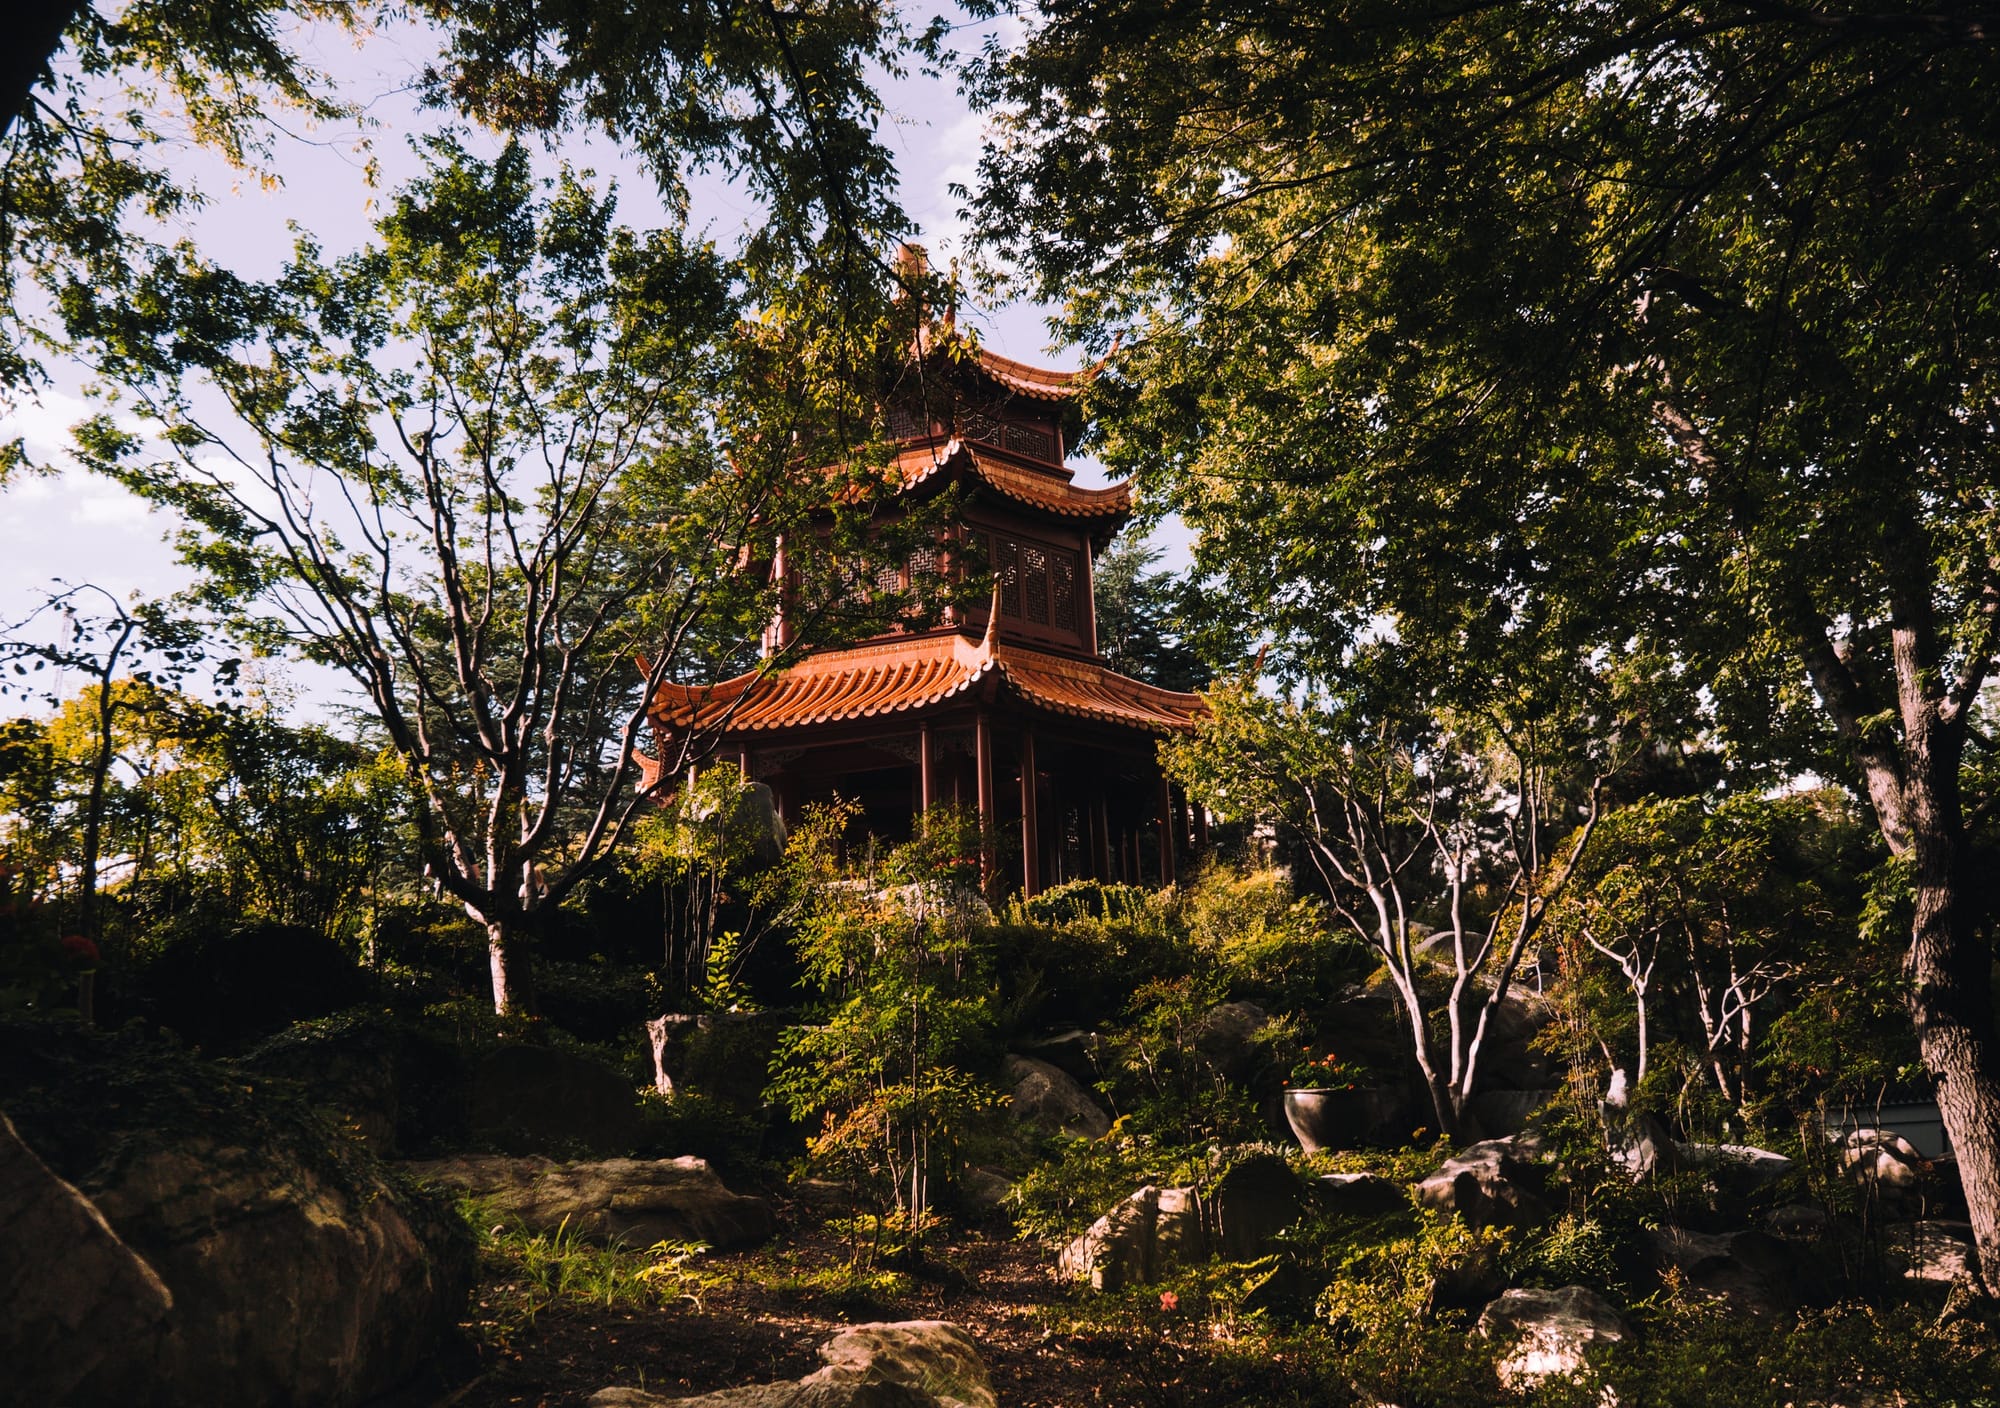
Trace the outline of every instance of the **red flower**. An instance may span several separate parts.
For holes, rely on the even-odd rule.
[[[61,941],[61,946],[66,956],[79,966],[86,967],[95,967],[100,960],[100,954],[97,945],[90,939],[83,935],[72,934],[64,937]]]
[[[1178,1306],[1178,1298],[1175,1292],[1169,1291],[1163,1291],[1160,1295],[1160,1304],[1162,1311],[1169,1312],[1177,1311]]]

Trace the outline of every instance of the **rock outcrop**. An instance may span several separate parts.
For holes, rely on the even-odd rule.
[[[8,1229],[0,1245],[0,1362],[8,1366],[8,1391],[24,1403],[60,1403],[117,1346],[148,1335],[172,1308],[172,1296],[152,1268],[120,1240],[93,1203],[55,1174],[20,1139],[11,1122],[0,1113],[0,1225]]]
[[[1242,1261],[1262,1255],[1278,1232],[1292,1225],[1309,1208],[1311,1197],[1306,1186],[1283,1158],[1267,1153],[1239,1160],[1224,1172],[1209,1197],[1209,1222],[1216,1252],[1229,1260]]]
[[[1646,1239],[1656,1267],[1676,1269],[1693,1290],[1725,1303],[1735,1313],[1766,1319],[1778,1318],[1798,1308],[1798,1267],[1794,1250],[1776,1236],[1760,1231],[1705,1233],[1670,1225],[1647,1231]]]
[[[1445,1162],[1440,1168],[1415,1186],[1416,1201],[1439,1212],[1457,1213],[1473,1226],[1530,1226],[1547,1219],[1549,1210],[1543,1199],[1547,1173],[1541,1161],[1542,1145],[1536,1136],[1526,1134],[1472,1144]]]
[[[769,1204],[760,1198],[731,1193],[702,1159],[690,1157],[661,1160],[616,1159],[565,1164],[536,1156],[474,1155],[406,1164],[408,1172],[484,1199],[496,1214],[532,1232],[553,1232],[561,1228],[592,1241],[642,1247],[661,1242],[698,1242],[720,1249],[755,1245],[769,1238],[775,1224]]]
[[[1054,1064],[1030,1057],[1008,1055],[1003,1074],[1013,1091],[1010,1108],[1014,1119],[1048,1132],[1086,1139],[1100,1138],[1109,1131],[1112,1121],[1078,1081]]]
[[[1315,1181],[1314,1193],[1320,1207],[1336,1216],[1367,1217],[1394,1212],[1409,1207],[1410,1199],[1403,1186],[1377,1174],[1368,1173],[1325,1174]]]
[[[1973,1234],[1969,1223],[1940,1220],[1922,1220],[1883,1227],[1884,1254],[1891,1270],[1907,1281],[1947,1285],[1971,1282],[1977,1262]]]
[[[446,1201],[407,1185],[303,1104],[247,1085],[239,1077],[161,1042],[70,1030],[0,1028],[4,1098],[24,1144],[93,1205],[116,1242],[149,1267],[172,1301],[162,1316],[157,1293],[129,1266],[126,1284],[136,1299],[105,1307],[106,1321],[90,1325],[87,1350],[67,1345],[59,1357],[99,1356],[59,1400],[72,1408],[180,1408],[255,1408],[280,1403],[303,1408],[347,1408],[394,1391],[429,1366],[455,1331],[472,1277],[472,1243]],[[59,1257],[45,1270],[62,1278],[76,1269]],[[114,1254],[101,1229],[94,1234],[99,1254]]]
[[[872,1323],[846,1327],[819,1349],[825,1366],[795,1382],[747,1386],[694,1397],[669,1398],[630,1388],[607,1388],[590,1396],[590,1408],[786,1408],[999,1408],[989,1374],[975,1344],[962,1328],[940,1320]]]
[[[1632,1329],[1615,1307],[1587,1287],[1571,1286],[1553,1290],[1510,1289],[1488,1304],[1477,1323],[1477,1332],[1504,1348],[1495,1369],[1504,1387],[1523,1390],[1548,1378],[1576,1376],[1586,1365],[1585,1354],[1589,1347],[1628,1339]]]

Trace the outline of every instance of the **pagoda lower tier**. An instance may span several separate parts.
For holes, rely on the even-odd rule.
[[[811,654],[783,670],[763,669],[708,687],[666,686],[654,704],[653,723],[664,740],[696,732],[712,758],[738,763],[745,777],[770,787],[780,817],[792,825],[807,804],[840,796],[861,805],[870,832],[890,841],[908,838],[927,809],[948,804],[976,810],[988,835],[1019,840],[1019,859],[992,860],[1027,895],[1077,877],[1138,884],[1170,884],[1207,840],[1206,817],[1162,774],[1156,751],[1162,738],[1190,731],[1207,710],[1201,697],[1158,688],[1116,673],[1097,661],[999,641],[990,629],[981,640],[953,630],[916,634]]]

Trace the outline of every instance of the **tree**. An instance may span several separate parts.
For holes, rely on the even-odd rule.
[[[1171,574],[1154,570],[1163,554],[1140,538],[1128,537],[1117,542],[1095,561],[1092,571],[1098,650],[1114,670],[1162,687],[1190,692],[1208,685],[1211,675],[1188,641],[1180,620],[1185,585]]]
[[[434,26],[440,53],[421,81],[429,100],[507,132],[555,135],[587,122],[640,149],[675,205],[684,209],[689,169],[714,164],[746,177],[768,210],[753,259],[783,264],[810,250],[828,255],[864,301],[882,240],[907,224],[893,199],[893,160],[874,137],[881,111],[871,80],[922,39],[907,32],[893,12],[864,0],[843,0],[783,12],[774,4],[641,7],[587,0],[528,6],[459,0],[421,0],[408,13]],[[24,278],[59,303],[94,288],[125,287],[150,248],[131,217],[168,217],[205,199],[161,149],[195,143],[268,183],[281,179],[273,148],[285,119],[312,124],[366,119],[306,57],[314,27],[358,35],[398,14],[354,0],[165,0],[117,5],[27,0],[0,75],[0,389],[34,377],[39,347],[60,346],[61,335],[25,295]]]
[[[818,1024],[786,1030],[774,1062],[772,1092],[797,1119],[820,1117],[820,1131],[807,1145],[814,1163],[846,1173],[855,1187],[873,1194],[881,1211],[900,1210],[913,1241],[921,1241],[929,1218],[934,1184],[955,1174],[969,1136],[998,1103],[998,1093],[965,1069],[968,1051],[993,1025],[988,957],[979,942],[978,858],[985,845],[975,816],[934,810],[919,836],[890,852],[879,877],[888,887],[872,894],[840,879],[841,838],[858,813],[851,805],[810,806],[771,885],[797,896],[799,955],[825,1006]]]
[[[1992,1005],[1991,794],[1968,758],[2000,634],[2000,559],[1992,529],[2000,268],[1994,264],[2000,140],[1990,17],[1979,8],[1527,1],[1472,8],[1352,0],[1329,7],[1083,4],[1059,9],[1018,54],[992,56],[978,78],[1015,116],[978,197],[988,228],[1051,288],[1075,278],[1077,325],[1103,343],[1126,330],[1102,451],[1108,463],[1162,480],[1204,540],[1203,565],[1248,564],[1229,592],[1329,661],[1383,617],[1415,655],[1482,668],[1524,626],[1551,627],[1615,652],[1637,641],[1745,760],[1839,777],[1868,799],[1890,850],[1910,859],[1909,1008],[1964,1174],[1987,1290],[2000,1292],[2000,1048]]]
[[[183,678],[203,658],[202,632],[194,621],[174,616],[162,602],[126,605],[100,586],[81,584],[48,594],[40,607],[27,618],[10,626],[0,641],[0,665],[12,665],[14,680],[0,679],[0,698],[11,692],[39,696],[44,704],[58,704],[60,684],[22,685],[22,681],[53,666],[50,682],[80,672],[92,681],[81,701],[89,713],[89,740],[84,762],[87,790],[77,848],[77,932],[94,943],[103,937],[98,907],[99,872],[113,767],[117,759],[121,714],[150,696],[147,686]],[[236,661],[223,662],[217,678],[233,681]],[[53,640],[36,628],[39,622],[59,627]],[[121,688],[121,679],[142,689]]]
[[[424,847],[433,878],[488,929],[495,1006],[505,1012],[523,998],[523,935],[621,840],[650,796],[710,746],[707,732],[667,739],[645,786],[633,787],[649,701],[662,682],[735,664],[773,608],[764,572],[775,538],[825,508],[843,522],[866,520],[877,483],[866,470],[801,474],[801,466],[845,461],[872,388],[852,384],[853,310],[817,321],[804,289],[750,283],[712,248],[668,232],[642,236],[612,226],[612,205],[567,173],[541,188],[517,145],[489,164],[442,140],[432,143],[429,174],[394,200],[375,247],[329,262],[306,240],[275,282],[254,285],[203,263],[191,248],[154,267],[137,295],[71,312],[159,434],[155,443],[100,419],[79,432],[92,466],[181,511],[194,526],[182,543],[218,601],[262,605],[238,624],[270,649],[295,648],[346,673],[362,693],[420,796]],[[837,570],[814,571],[852,546],[837,530],[827,539],[793,533],[802,620],[851,593]],[[750,322],[742,305],[753,295],[772,311]]]
[[[1769,798],[1751,795],[1644,801],[1609,813],[1573,885],[1551,915],[1550,927],[1565,942],[1572,978],[1595,961],[1613,965],[1634,1011],[1631,1080],[1644,1084],[1657,1030],[1682,1037],[1728,1108],[1746,1114],[1753,1103],[1765,1029],[1799,991],[1834,980],[1854,953],[1858,872],[1866,859],[1840,793]],[[1601,1038],[1609,1064],[1623,1067],[1625,1044],[1607,1031]]]
[[[1443,1133],[1458,1138],[1476,1088],[1484,1039],[1529,950],[1584,855],[1598,821],[1601,778],[1592,782],[1580,817],[1565,806],[1557,765],[1532,727],[1516,733],[1354,697],[1320,699],[1312,707],[1270,698],[1243,683],[1210,695],[1213,713],[1191,737],[1163,746],[1163,763],[1198,799],[1223,814],[1269,822],[1301,845],[1329,894],[1334,912],[1384,963],[1409,1026],[1410,1046]],[[1429,980],[1432,963],[1446,964],[1449,983],[1435,1029]]]

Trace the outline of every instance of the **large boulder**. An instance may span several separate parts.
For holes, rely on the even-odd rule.
[[[1403,1186],[1380,1175],[1364,1172],[1327,1174],[1315,1180],[1314,1190],[1319,1206],[1332,1215],[1346,1217],[1372,1217],[1407,1209],[1411,1199]]]
[[[1074,1027],[1038,1037],[1020,1040],[1014,1045],[1018,1054],[1055,1066],[1085,1086],[1102,1076],[1097,1057],[1101,1039],[1095,1034]]]
[[[826,1366],[801,1380],[805,1384],[856,1385],[891,1383],[922,1389],[945,1408],[999,1408],[989,1373],[969,1335],[959,1327],[941,1320],[866,1323],[845,1328],[819,1349]]]
[[[1476,1143],[1463,1149],[1415,1186],[1415,1198],[1422,1205],[1444,1213],[1457,1213],[1473,1226],[1530,1226],[1546,1220],[1550,1212],[1543,1198],[1547,1181],[1540,1140],[1530,1133]]]
[[[1925,1160],[1908,1140],[1890,1131],[1875,1129],[1856,1129],[1843,1137],[1837,1151],[1843,1175],[1868,1197],[1888,1209],[1900,1211],[1920,1210],[1924,1200]]]
[[[1677,1143],[1672,1152],[1679,1168],[1702,1172],[1714,1187],[1726,1197],[1743,1197],[1769,1187],[1792,1172],[1797,1164],[1790,1157],[1753,1146],[1728,1144]]]
[[[1477,1324],[1477,1333],[1505,1347],[1495,1369],[1504,1387],[1525,1390],[1550,1377],[1573,1377],[1586,1367],[1585,1353],[1591,1346],[1622,1341],[1632,1335],[1630,1327],[1618,1310],[1592,1290],[1578,1285],[1555,1289],[1510,1289],[1486,1306]]]
[[[767,1201],[730,1192],[704,1160],[691,1157],[657,1160],[618,1159],[564,1163],[537,1156],[473,1155],[405,1164],[414,1176],[444,1184],[485,1201],[496,1215],[513,1220],[530,1232],[565,1230],[592,1241],[644,1247],[660,1242],[698,1242],[720,1249],[755,1245],[769,1238],[775,1223]]]
[[[1156,1268],[1155,1244],[1160,1189],[1147,1184],[1106,1213],[1064,1249],[1058,1259],[1058,1273],[1067,1279],[1085,1281],[1098,1291],[1116,1291],[1132,1285],[1143,1285],[1154,1279]]]
[[[580,1148],[605,1153],[630,1151],[640,1131],[636,1090],[623,1075],[589,1058],[556,1048],[512,1042],[483,1053],[472,1065],[469,1099],[471,1133],[475,1143],[520,1152],[568,1152]]]
[[[1098,1139],[1109,1131],[1112,1121],[1077,1080],[1051,1063],[1030,1057],[1009,1055],[1005,1061],[1004,1076],[1013,1091],[1010,1107],[1014,1119],[1047,1132],[1087,1139]]]
[[[1537,1038],[1554,1017],[1554,1007],[1541,995],[1512,986],[1505,997],[1493,1007],[1480,1053],[1478,1077],[1481,1090],[1534,1091],[1549,1089],[1554,1066],[1550,1054],[1540,1048]]]
[[[1675,1268],[1692,1290],[1725,1304],[1733,1312],[1761,1319],[1778,1319],[1798,1308],[1799,1266],[1794,1248],[1777,1237],[1757,1230],[1715,1234],[1668,1225],[1646,1231],[1645,1236],[1654,1264],[1661,1269]]]
[[[1970,1223],[1939,1220],[1921,1220],[1884,1226],[1883,1231],[1884,1253],[1890,1270],[1907,1281],[1949,1286],[1972,1281],[1977,1261],[1974,1239]]]
[[[1272,1022],[1269,1013],[1257,1004],[1245,1001],[1224,1002],[1209,1009],[1194,1027],[1195,1046],[1225,1079],[1240,1082],[1248,1078],[1265,1057],[1260,1038]]]
[[[897,1383],[834,1384],[799,1382],[745,1386],[692,1397],[667,1397],[632,1388],[612,1388],[598,1391],[587,1400],[588,1408],[943,1408],[938,1399],[920,1389]]]
[[[114,1404],[121,1408],[242,1408],[279,1403],[306,1408],[341,1408],[382,1396],[428,1368],[456,1329],[472,1275],[472,1242],[448,1203],[405,1183],[302,1103],[259,1088],[164,1043],[47,1028],[0,1028],[0,1092],[26,1145],[93,1204],[115,1239],[152,1269],[173,1303],[150,1327],[116,1338],[96,1323],[87,1332],[100,1357],[60,1400],[74,1408]],[[127,1318],[149,1319],[151,1308],[129,1308]]]
[[[589,1397],[590,1408],[790,1408],[999,1408],[988,1371],[971,1338],[958,1326],[939,1321],[874,1322],[845,1328],[820,1347],[825,1366],[796,1382],[749,1386],[693,1397],[669,1398],[630,1388],[603,1389]]]
[[[0,1113],[0,1225],[8,1230],[0,1245],[0,1361],[8,1365],[9,1391],[25,1403],[59,1403],[116,1347],[148,1335],[172,1308],[172,1296],[152,1268],[125,1245],[91,1202],[53,1172],[20,1139],[10,1120]]]
[[[1294,1224],[1312,1203],[1309,1189],[1282,1157],[1270,1154],[1258,1154],[1235,1162],[1218,1181],[1210,1197],[1209,1222],[1213,1228],[1216,1252],[1230,1260],[1245,1261],[1263,1254],[1277,1233]]]

